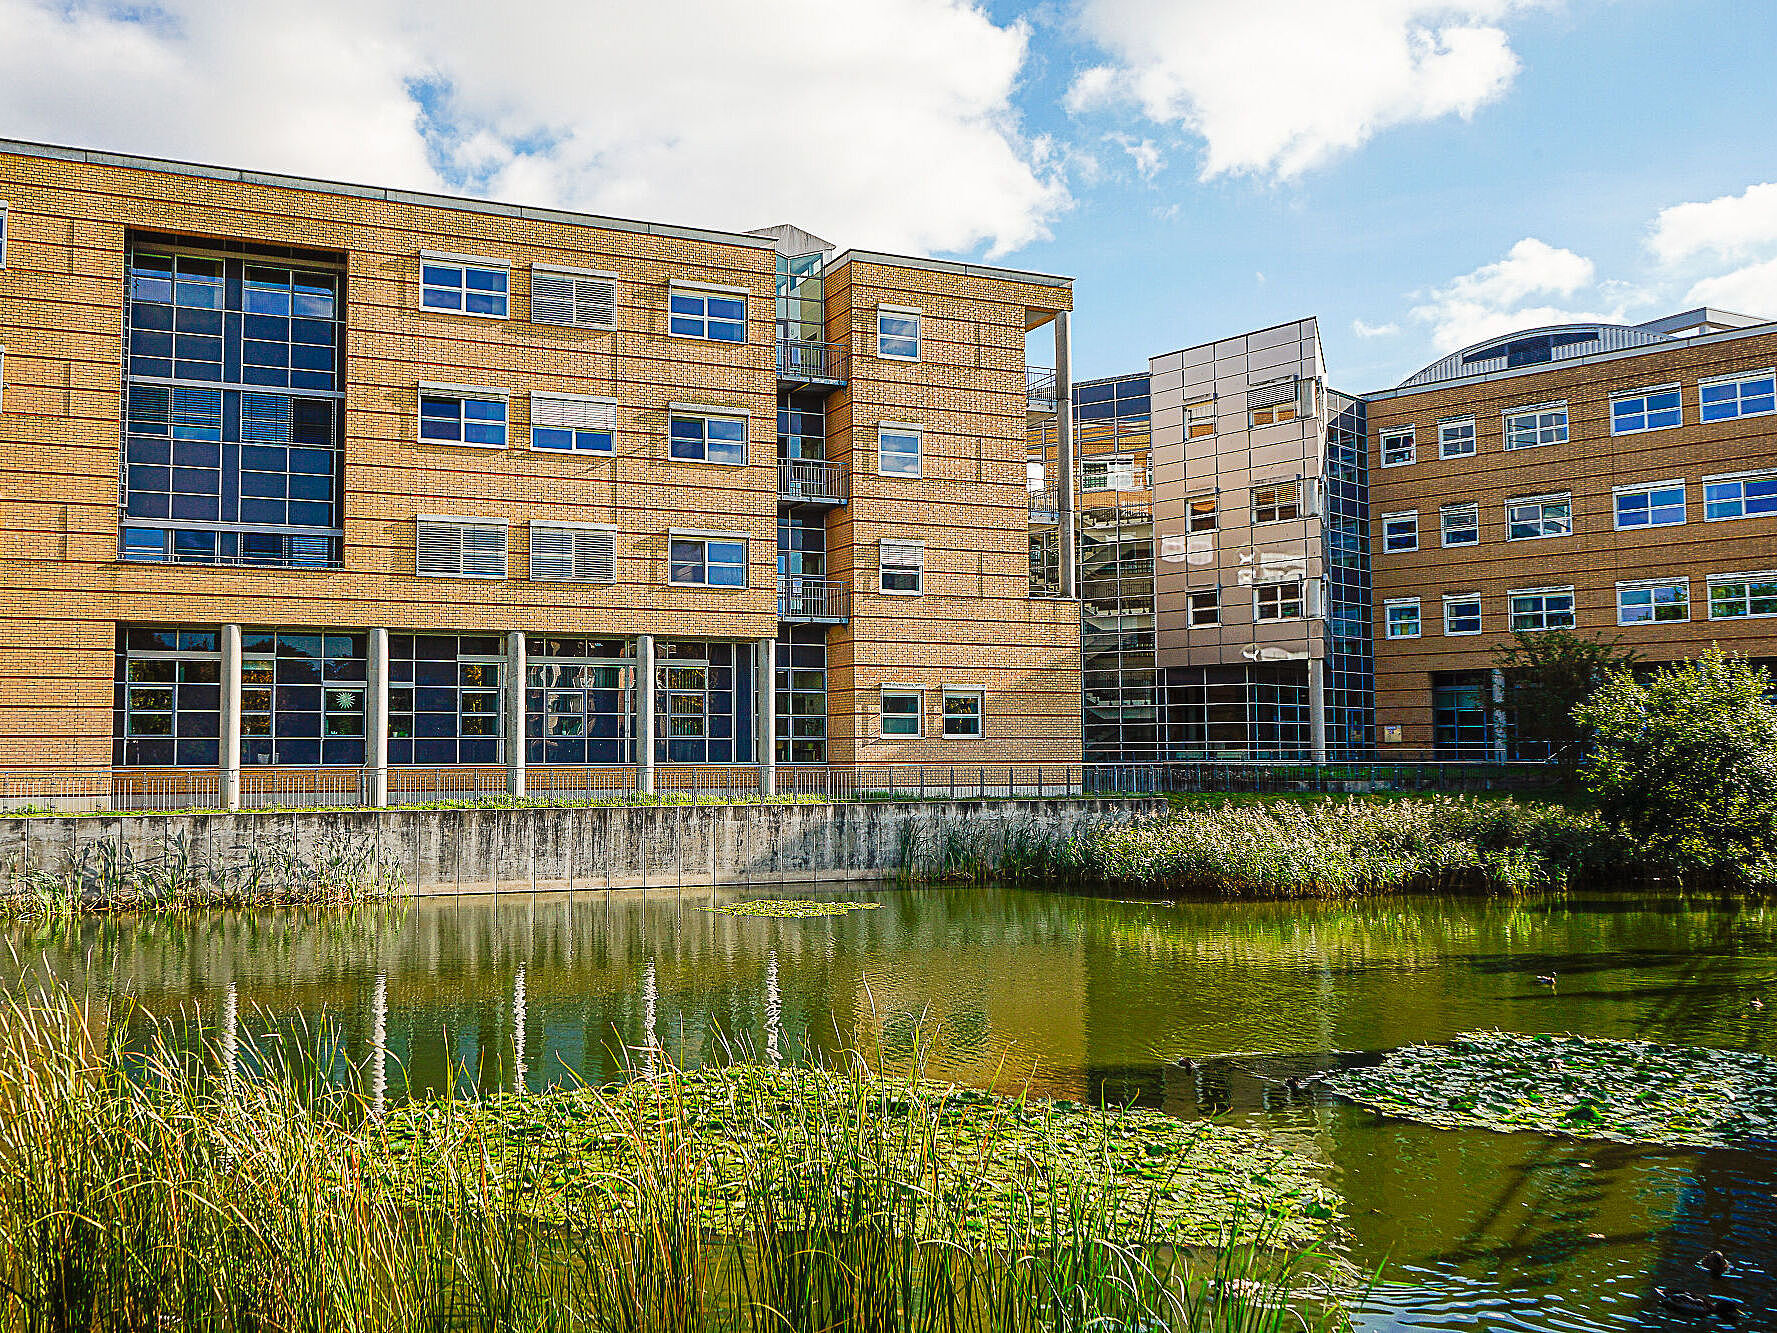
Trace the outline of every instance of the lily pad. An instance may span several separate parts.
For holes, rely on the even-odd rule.
[[[1066,1225],[1083,1205],[1101,1220],[1106,1234],[1185,1244],[1215,1244],[1233,1224],[1287,1246],[1319,1241],[1340,1215],[1340,1202],[1314,1159],[1259,1132],[1137,1110],[1103,1110],[898,1079],[797,1067],[733,1065],[643,1077],[615,1087],[495,1098],[473,1103],[411,1103],[368,1131],[370,1153],[400,1182],[422,1194],[448,1180],[484,1172],[521,1212],[544,1221],[559,1221],[592,1204],[617,1211],[670,1177],[672,1194],[693,1199],[705,1226],[717,1233],[744,1233],[766,1215],[789,1227],[811,1223],[807,1209],[870,1178],[918,1193],[922,1215],[995,1235]]]
[[[1380,1112],[1441,1127],[1536,1132],[1560,1136],[1681,1147],[1719,1147],[1757,1138],[1777,1138],[1777,1060],[1747,1052],[1565,1035],[1522,1035],[1495,1031],[1466,1033],[1445,1045],[1407,1046],[1393,1052],[1379,1065],[1343,1070],[1322,1082],[1326,1090]]]
[[[704,909],[711,912],[736,916],[751,916],[787,918],[842,916],[854,911],[876,909],[882,907],[880,903],[845,900],[750,899],[718,905]]]

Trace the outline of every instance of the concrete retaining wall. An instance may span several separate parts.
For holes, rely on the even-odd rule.
[[[62,872],[122,853],[143,860],[182,846],[211,866],[238,864],[267,849],[308,862],[373,854],[402,872],[420,893],[487,892],[751,883],[796,883],[896,877],[905,869],[930,870],[948,848],[960,847],[992,864],[1011,842],[1071,834],[1095,822],[1122,821],[1165,810],[1164,799],[1026,799],[909,802],[242,813],[0,818],[0,856],[11,868]]]

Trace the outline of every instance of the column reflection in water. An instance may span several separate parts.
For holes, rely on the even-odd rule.
[[[644,965],[643,980],[643,1023],[642,1046],[644,1069],[651,1078],[658,1073],[658,1039],[656,1034],[657,1004],[658,999],[655,962],[651,959]]]
[[[513,1092],[522,1094],[526,1089],[526,968],[520,964],[515,973],[512,1005],[513,1015],[514,1066],[513,1071]]]
[[[371,996],[371,1097],[373,1113],[380,1116],[386,1107],[388,1050],[387,1039],[388,995],[388,977],[386,972],[380,970],[374,978]]]
[[[236,983],[232,980],[228,983],[222,1002],[220,1021],[220,1042],[223,1071],[224,1082],[233,1083],[238,1071],[239,1025],[239,1001]]]
[[[779,968],[777,951],[773,949],[768,952],[766,975],[766,1006],[765,1010],[767,1059],[774,1064],[781,1061],[780,1039],[779,1035],[782,1016],[782,1002],[779,984]]]

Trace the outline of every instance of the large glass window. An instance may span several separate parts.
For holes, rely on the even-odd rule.
[[[1684,482],[1677,481],[1657,485],[1617,489],[1614,494],[1614,520],[1617,530],[1682,525],[1686,520],[1686,499]]]
[[[501,762],[504,646],[499,635],[390,635],[390,720],[389,761],[392,765],[445,766],[460,764],[493,764]]]
[[[242,764],[247,765],[362,765],[365,761],[366,634],[358,632],[247,630],[242,631]]]
[[[752,758],[750,672],[747,652],[728,642],[661,641],[657,644],[656,711],[657,756],[671,763],[718,763],[747,762]]]
[[[1433,701],[1434,742],[1439,749],[1472,757],[1487,750],[1490,738],[1487,677],[1472,673],[1439,673],[1433,677]]]
[[[747,419],[743,417],[723,417],[674,414],[669,420],[669,451],[672,458],[678,460],[744,465],[748,457]]]
[[[674,537],[670,539],[669,582],[681,585],[742,588],[746,586],[747,542],[744,538]]]
[[[1513,631],[1540,631],[1554,629],[1572,629],[1575,623],[1573,587],[1518,590],[1509,593],[1510,626]]]
[[[1681,393],[1677,385],[1614,398],[1611,402],[1611,434],[1620,435],[1675,427],[1682,424]]]
[[[508,316],[509,296],[509,270],[493,261],[478,261],[450,256],[422,255],[422,306],[427,309],[504,319]]]
[[[1567,442],[1569,435],[1568,411],[1563,404],[1511,412],[1504,415],[1504,446],[1510,450]]]
[[[1715,422],[1749,416],[1770,414],[1777,410],[1777,377],[1770,370],[1758,374],[1705,381],[1699,385],[1700,418],[1705,422]]]
[[[1708,581],[1709,619],[1725,619],[1777,617],[1777,573],[1710,576]]]
[[[1508,540],[1530,540],[1572,535],[1572,503],[1569,493],[1551,496],[1529,497],[1508,502],[1507,509]]]
[[[827,656],[825,628],[820,626],[784,626],[776,648],[775,704],[777,715],[776,753],[779,763],[825,763],[827,755]]]
[[[119,627],[116,632],[114,690],[113,763],[125,767],[212,766],[219,762],[221,671],[218,631],[211,629]]]
[[[676,287],[671,290],[669,324],[670,332],[675,335],[735,343],[746,342],[746,297],[742,294],[724,294]]]
[[[1730,477],[1704,477],[1705,517],[1710,521],[1737,519],[1777,513],[1777,470]]]
[[[1689,621],[1688,580],[1682,578],[1617,584],[1618,624],[1623,626],[1654,623]]]
[[[544,764],[620,764],[634,761],[635,658],[633,640],[569,638],[533,636],[527,639],[526,755],[530,762]]]

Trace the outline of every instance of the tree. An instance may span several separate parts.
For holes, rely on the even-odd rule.
[[[1549,757],[1571,772],[1576,766],[1588,738],[1574,710],[1614,673],[1631,670],[1640,658],[1617,640],[1596,639],[1570,630],[1514,631],[1511,642],[1495,649],[1495,661],[1504,673],[1507,709],[1514,720],[1518,745],[1546,745]]]
[[[1576,722],[1590,733],[1590,747],[1582,766],[1582,782],[1598,800],[1601,817],[1627,834],[1651,860],[1684,873],[1704,872],[1755,883],[1777,879],[1777,707],[1770,700],[1777,683],[1764,671],[1713,646],[1696,660],[1664,667],[1639,680],[1625,670],[1613,674],[1576,713]]]

